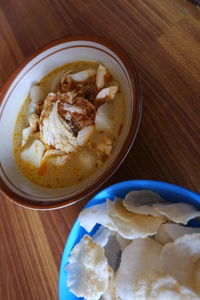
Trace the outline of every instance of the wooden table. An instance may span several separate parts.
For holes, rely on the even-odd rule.
[[[8,77],[23,60],[44,44],[54,39],[71,34],[96,34],[104,36],[120,44],[127,52],[134,61],[139,72],[143,88],[144,102],[143,116],[137,139],[124,163],[111,179],[104,186],[127,179],[151,179],[167,181],[186,187],[200,193],[200,41],[200,10],[182,0],[86,0],[0,0],[0,86],[4,83]],[[11,203],[1,195],[0,208],[0,300],[52,300],[57,299],[57,283],[60,260],[64,245],[72,225],[78,214],[86,202],[79,203],[64,209],[48,212],[39,212],[26,210]]]

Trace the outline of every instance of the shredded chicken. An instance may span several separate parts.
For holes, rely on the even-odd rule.
[[[67,153],[75,151],[77,146],[77,140],[73,132],[70,127],[64,119],[59,115],[58,110],[58,105],[59,101],[53,102],[55,103],[50,102],[49,105],[46,101],[46,107],[42,112],[40,119],[41,123],[40,128],[40,134],[42,142],[49,145],[54,146],[56,149],[61,150]]]
[[[92,103],[85,99],[81,97],[77,97],[74,103],[74,105],[71,105],[66,103],[60,102],[58,110],[61,116],[63,116],[69,123],[74,132],[77,132],[83,128],[94,124],[95,114],[95,108]]]
[[[97,89],[95,83],[96,82],[91,82],[88,84],[77,84],[75,89],[74,91],[76,94],[76,96],[82,97],[86,99],[92,103],[94,103],[97,93]]]
[[[77,96],[77,92],[76,94],[75,90],[71,91],[69,91],[65,93],[62,93],[58,92],[57,95],[57,99],[58,99],[63,102],[65,103],[72,104],[74,103],[75,97]]]
[[[70,155],[60,150],[47,150],[44,155],[43,158],[43,160],[49,161],[55,166],[63,166],[66,162],[69,158],[70,160]]]
[[[104,111],[102,104],[109,101],[113,100],[118,90],[118,86],[113,85],[109,86],[107,85],[112,78],[109,72],[103,65],[100,64],[97,71],[91,68],[75,73],[62,71],[57,74],[51,83],[50,92],[45,98],[42,90],[39,86],[35,86],[31,89],[30,96],[31,100],[29,112],[29,127],[25,128],[22,133],[22,158],[26,160],[32,160],[31,156],[39,146],[40,151],[37,155],[36,161],[31,162],[36,166],[39,166],[41,160],[47,160],[56,166],[61,166],[65,164],[71,156],[70,153],[76,152],[79,147],[83,147],[87,145],[92,145],[91,141],[99,131],[112,133],[110,114],[102,114],[101,111]],[[97,143],[93,143],[93,150],[102,161],[106,160],[111,153],[112,149],[112,140],[104,135]],[[31,137],[33,142],[30,147]],[[101,125],[106,122],[106,126]],[[102,109],[98,108],[102,105]],[[110,126],[108,131],[108,125]]]

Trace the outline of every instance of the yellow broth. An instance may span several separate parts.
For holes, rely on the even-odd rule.
[[[17,164],[24,175],[34,183],[44,187],[53,188],[62,188],[72,186],[89,177],[97,171],[103,164],[103,162],[99,160],[96,151],[88,147],[88,145],[78,148],[77,152],[71,154],[71,158],[67,161],[65,165],[61,167],[54,166],[48,161],[47,161],[41,165],[40,170],[29,163],[22,160],[20,156],[21,152],[22,130],[28,126],[28,109],[30,101],[29,96],[22,106],[17,118],[13,138],[14,154]],[[119,91],[116,97],[113,101],[113,116],[114,126],[112,134],[97,132],[92,138],[91,142],[98,138],[100,136],[107,136],[113,140],[113,149],[123,127],[124,111],[124,99],[121,91]],[[56,69],[43,78],[38,84],[42,88],[46,95],[48,94],[52,80],[57,73],[63,70],[66,71],[71,70],[73,73],[81,71],[90,67],[97,69],[99,64],[91,62],[75,62],[63,66]],[[88,155],[91,155],[93,164],[88,158]]]

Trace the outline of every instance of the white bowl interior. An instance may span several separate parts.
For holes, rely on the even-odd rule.
[[[125,140],[130,127],[133,108],[133,94],[131,80],[125,66],[118,56],[112,51],[101,44],[87,41],[74,41],[72,42],[65,42],[50,48],[41,53],[29,62],[20,72],[10,86],[3,100],[0,110],[0,139],[1,143],[0,152],[0,175],[8,187],[17,194],[28,199],[36,201],[56,201],[73,197],[78,193],[85,190],[90,185],[95,182],[100,175],[108,168],[110,167],[118,154]],[[125,102],[125,120],[123,129],[113,153],[111,157],[99,171],[92,177],[70,188],[54,189],[43,188],[33,183],[22,174],[16,163],[13,152],[13,134],[16,120],[21,107],[27,96],[32,85],[37,82],[54,69],[65,64],[76,61],[91,61],[100,62],[108,67],[119,83],[124,94]]]

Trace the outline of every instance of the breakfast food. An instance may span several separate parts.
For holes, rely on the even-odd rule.
[[[107,300],[168,299],[200,299],[200,228],[190,227],[182,225],[192,219],[200,216],[200,211],[191,205],[184,203],[168,203],[156,193],[148,190],[143,190],[139,191],[132,191],[126,195],[124,200],[117,197],[114,201],[107,199],[105,203],[101,203],[83,210],[80,214],[78,219],[82,227],[90,233],[97,223],[101,225],[90,238],[93,243],[91,248],[100,247],[105,256],[109,270],[106,274],[105,279],[108,283],[104,290],[94,296],[93,299]],[[71,287],[67,282],[69,290],[78,296],[78,288],[79,284],[84,281],[85,275],[83,272],[80,277],[79,269],[74,274],[70,274],[71,258],[74,250],[72,250],[66,268],[69,279],[72,275],[76,278],[79,278],[80,283]],[[78,253],[84,260],[87,254],[85,250]],[[85,300],[90,299],[91,295],[86,293],[81,293]],[[74,248],[75,249],[84,242],[85,235]],[[93,284],[94,286],[99,283],[94,279]],[[97,264],[97,268],[92,271],[98,270],[100,264]]]
[[[55,188],[59,188],[71,186],[80,182],[92,175],[103,166],[112,153],[123,127],[124,111],[124,103],[123,96],[118,83],[114,79],[106,67],[101,64],[89,62],[77,62],[66,65],[55,70],[49,74],[31,88],[29,96],[23,105],[18,117],[15,128],[14,137],[14,151],[16,160],[18,165],[24,174],[33,182],[46,187]]]

